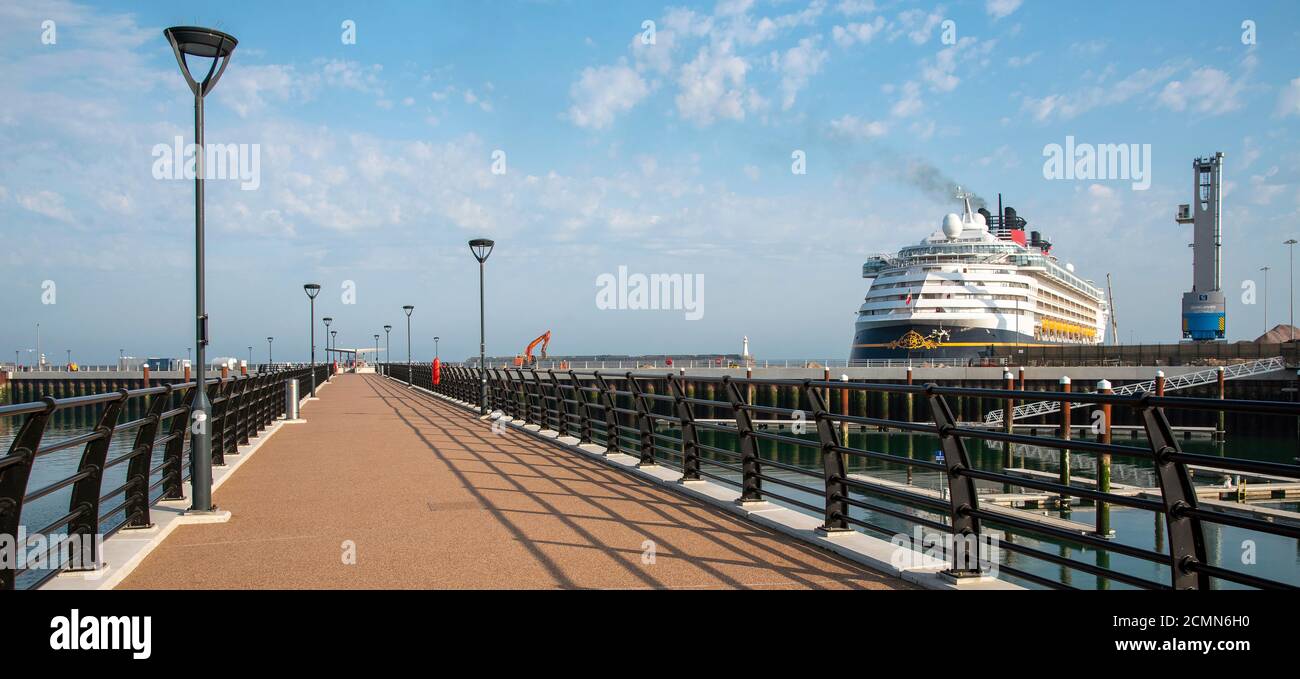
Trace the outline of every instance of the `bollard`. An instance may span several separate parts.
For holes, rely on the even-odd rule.
[[[285,381],[285,417],[286,421],[299,421],[299,383],[297,379],[290,379]]]
[[[240,360],[240,366],[241,376],[248,376],[248,366],[246,361]]]
[[[1155,381],[1155,392],[1156,396],[1164,396],[1165,394],[1164,386],[1165,382],[1165,375],[1163,371],[1157,371]]]
[[[148,365],[144,365],[142,368],[143,378],[143,388],[149,388],[150,384],[150,369]]]
[[[1098,460],[1097,488],[1099,492],[1108,493],[1111,489],[1111,453],[1102,453]],[[1097,501],[1096,530],[1099,537],[1109,538],[1114,536],[1114,532],[1110,526],[1110,509],[1109,504],[1103,501]],[[1112,433],[1111,422],[1112,408],[1111,404],[1107,403],[1101,406],[1102,418],[1102,429],[1100,433],[1100,442],[1109,445],[1112,441]],[[1097,383],[1097,392],[1104,394],[1112,394],[1113,390],[1110,382],[1104,379]]]
[[[1019,380],[1019,391],[1025,391],[1025,383],[1026,371],[1024,366],[1020,366],[1018,370]]]
[[[1063,401],[1061,405],[1061,427],[1060,438],[1068,441],[1072,438],[1070,401]],[[1059,483],[1066,486],[1070,485],[1070,452],[1068,448],[1060,450],[1060,462]],[[1067,376],[1061,376],[1060,381],[1060,390],[1067,393],[1071,392],[1071,379]],[[1063,513],[1068,514],[1070,509],[1069,500],[1069,495],[1063,493],[1060,497],[1060,502]]]
[[[187,363],[184,367],[184,381],[187,383],[191,381],[191,366]]]
[[[229,378],[229,369],[228,365],[221,365],[221,380],[224,381]]]

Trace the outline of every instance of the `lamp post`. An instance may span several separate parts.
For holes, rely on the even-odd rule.
[[[439,358],[440,354],[439,355],[438,345],[440,337],[436,336],[434,337],[435,345],[435,359]]]
[[[320,284],[308,283],[303,286],[306,293],[310,300],[310,317],[309,321],[310,337],[310,358],[311,374],[310,397],[315,397],[316,380],[315,365],[314,322],[314,300],[320,291]]]
[[[484,266],[494,247],[494,241],[482,238],[469,241],[469,246],[480,267],[480,361],[479,365],[480,373],[480,414],[486,411],[485,339]]]
[[[1290,284],[1289,296],[1290,298],[1290,314],[1289,325],[1291,326],[1290,335],[1290,341],[1295,342],[1294,331],[1294,246],[1298,241],[1294,238],[1283,241],[1289,248]]]
[[[331,346],[336,353],[334,355],[334,361],[337,362],[338,361],[337,352],[337,340],[336,342],[337,330],[330,330],[330,338]],[[333,369],[333,366],[330,368]]]
[[[208,319],[205,306],[204,181],[205,175],[204,130],[204,97],[215,87],[225,70],[238,41],[232,36],[213,29],[183,26],[164,29],[164,34],[172,48],[183,76],[194,96],[195,118],[195,180],[196,336],[198,376],[192,416],[199,424],[198,433],[193,438],[191,459],[192,511],[208,512],[214,509],[211,500],[211,434],[208,424],[211,418],[211,405],[206,392],[205,349],[209,342]],[[192,77],[186,58],[192,56],[212,59],[207,73],[200,82]]]
[[[325,338],[326,342],[325,357],[325,363],[328,365],[331,361],[331,341],[330,326],[334,318],[326,316],[322,319],[325,327]],[[327,370],[327,381],[329,380],[332,373]]]
[[[268,343],[268,372],[272,372],[273,370],[272,343],[274,338],[269,335],[266,339]]]
[[[376,333],[374,334],[375,346],[375,362],[376,366],[378,364],[379,356],[379,340],[380,336]]]
[[[411,361],[411,341],[410,318],[414,308],[412,305],[406,305],[402,307],[407,317],[408,353],[407,369],[408,382],[408,386],[412,386]]]
[[[251,370],[253,367],[254,362],[253,361],[253,348],[250,344],[247,348],[249,357],[248,362],[248,368]]]
[[[1260,267],[1260,269],[1264,274],[1264,332],[1267,333],[1269,331],[1267,314],[1268,310],[1268,271],[1272,268],[1268,266]]]
[[[391,363],[391,338],[390,333],[393,326],[385,324],[384,328],[385,334],[385,358],[387,363]],[[384,374],[387,374],[386,370]]]

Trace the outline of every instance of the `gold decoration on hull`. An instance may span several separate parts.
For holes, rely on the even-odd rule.
[[[942,346],[944,341],[949,338],[949,332],[942,330],[934,330],[924,337],[914,330],[910,330],[898,339],[885,345],[886,348],[892,349],[925,350],[938,348]]]

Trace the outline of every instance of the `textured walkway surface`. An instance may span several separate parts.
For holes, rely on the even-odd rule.
[[[493,433],[490,426],[458,408],[374,375],[341,375],[302,411],[308,423],[285,426],[215,493],[215,503],[234,514],[229,523],[178,527],[119,588],[826,588],[875,589],[911,588],[904,582],[866,570],[853,563],[518,432]]]

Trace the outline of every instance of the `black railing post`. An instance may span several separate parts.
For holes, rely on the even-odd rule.
[[[69,514],[76,513],[69,522],[67,528],[68,543],[76,553],[67,555],[74,571],[97,570],[99,566],[99,512],[103,475],[108,452],[119,414],[128,397],[128,391],[121,388],[119,398],[105,404],[103,412],[95,429],[100,437],[86,444],[78,468],[78,473],[87,475],[73,484],[69,505]]]
[[[186,436],[192,416],[197,389],[191,386],[181,391],[176,399],[176,408],[184,407],[184,412],[172,418],[168,433],[171,437],[164,448],[163,473],[165,480],[162,487],[163,492],[160,500],[183,500],[184,466],[183,454]]]
[[[667,379],[673,399],[675,413],[680,422],[683,462],[680,483],[701,481],[698,437],[693,414],[693,406],[685,400],[685,393],[680,381],[675,374],[669,373]]]
[[[559,437],[564,437],[569,436],[569,410],[564,393],[553,369],[548,369],[547,372],[555,395],[558,414],[558,433]]]
[[[630,371],[625,374],[633,398],[634,406],[637,413],[639,434],[639,454],[638,467],[650,467],[656,465],[655,452],[654,423],[650,415],[651,407],[649,400],[637,379]]]
[[[581,443],[593,443],[589,401],[575,372],[571,369],[568,373],[574,392],[574,398],[578,401],[577,412],[581,419],[580,431],[579,438]]]
[[[517,376],[518,397],[521,407],[524,423],[527,424],[533,423],[533,417],[531,399],[529,395],[527,381],[522,370],[517,368],[515,371]]]
[[[134,457],[129,460],[126,475],[127,481],[125,491],[125,511],[128,521],[125,528],[147,528],[152,526],[149,499],[149,482],[153,448],[161,422],[161,415],[169,409],[171,401],[172,385],[167,385],[163,394],[154,396],[143,425],[138,429],[133,446]]]
[[[213,418],[214,422],[206,423],[212,434],[212,466],[224,466],[226,431],[228,421],[227,414],[230,401],[230,393],[231,385],[229,380],[218,378],[218,384],[212,404]]]
[[[847,521],[849,507],[847,502],[848,488],[845,482],[847,475],[844,455],[839,449],[841,444],[838,432],[831,419],[822,391],[811,386],[811,380],[804,380],[803,391],[812,409],[821,445],[821,452],[824,480],[824,524],[817,529],[821,535],[848,532],[852,530]]]
[[[1171,586],[1177,589],[1210,589],[1209,576],[1194,570],[1197,565],[1207,563],[1204,536],[1200,520],[1188,512],[1197,506],[1196,493],[1185,465],[1171,459],[1171,455],[1181,452],[1163,410],[1144,404],[1141,412],[1146,433],[1152,449],[1156,479],[1161,490],[1161,499],[1164,505],[1170,555]]]
[[[550,403],[546,396],[543,385],[536,369],[529,369],[532,379],[532,388],[536,395],[536,401],[538,413],[539,426],[543,429],[550,429],[552,426],[551,418],[552,414],[549,404]]]
[[[953,431],[956,427],[956,420],[949,405],[942,395],[934,393],[935,384],[926,384],[925,391],[944,456],[951,511],[951,526],[954,537],[964,539],[979,535],[979,521],[972,513],[979,507],[973,478],[962,474],[971,467],[964,443]],[[967,564],[953,563],[953,571],[960,574],[970,570]],[[968,551],[956,550],[955,554],[966,554],[967,558],[978,557],[978,551],[971,555]],[[978,545],[968,545],[974,549]]]
[[[615,402],[612,388],[599,371],[595,371],[594,376],[597,381],[599,390],[599,396],[605,412],[606,432],[606,455],[620,452],[621,433],[619,427],[618,413],[615,409]]]
[[[725,375],[722,380],[736,424],[738,440],[742,461],[742,493],[737,502],[741,504],[764,502],[762,495],[761,468],[756,439],[753,435],[752,421],[744,397],[730,375]]]
[[[9,536],[16,541],[19,532],[23,503],[29,478],[46,425],[56,406],[55,398],[47,396],[42,399],[46,408],[29,414],[13,441],[6,456],[0,460],[5,465],[0,467],[0,536]],[[16,578],[16,564],[5,558],[0,564],[0,590],[14,590]],[[26,545],[19,545],[15,542],[16,549],[24,549]]]

